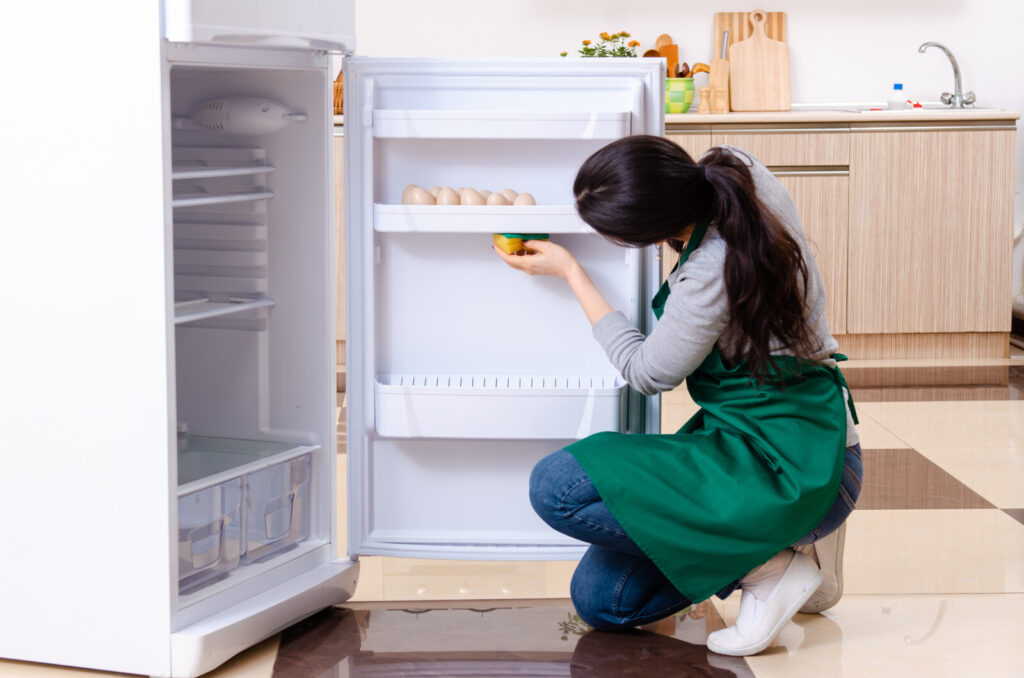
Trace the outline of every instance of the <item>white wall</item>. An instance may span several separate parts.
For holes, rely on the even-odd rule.
[[[938,41],[950,47],[960,63],[965,91],[975,90],[979,105],[1024,111],[1024,44],[1019,35],[1024,23],[1024,0],[862,0],[853,3],[834,0],[780,0],[760,6],[765,10],[787,12],[793,102],[884,102],[894,82],[903,82],[908,98],[936,102],[941,92],[953,90],[952,68],[944,55],[933,48],[921,55],[916,50],[923,41]],[[435,0],[429,3],[406,0],[355,0],[359,54],[376,56],[419,57],[557,56],[562,50],[574,54],[582,39],[597,40],[598,32],[627,30],[648,49],[659,34],[668,32],[680,46],[680,60],[692,63],[711,59],[713,15],[717,11],[750,11],[758,6],[749,2],[686,3],[681,0],[507,0],[501,3],[476,0]],[[1024,135],[1018,133],[1016,222],[1024,221]]]

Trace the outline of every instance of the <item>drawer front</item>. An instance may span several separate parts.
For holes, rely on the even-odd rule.
[[[698,130],[674,131],[670,130],[666,132],[666,138],[682,147],[696,162],[712,145],[712,134],[710,129]]]
[[[730,145],[746,150],[766,165],[774,167],[849,166],[850,153],[850,134],[848,130],[806,131],[787,131],[754,130],[750,131],[711,132],[712,145]]]

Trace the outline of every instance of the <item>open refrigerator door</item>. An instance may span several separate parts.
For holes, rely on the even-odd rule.
[[[572,184],[577,168],[588,156],[611,141],[632,134],[662,134],[662,62],[630,59],[398,60],[354,57],[345,60],[347,347],[348,385],[349,553],[473,559],[576,559],[583,545],[553,531],[534,514],[527,496],[529,472],[541,457],[597,431],[657,432],[659,400],[631,392],[590,334],[590,327],[568,288],[559,280],[528,277],[505,266],[491,250],[493,233],[544,234],[573,252],[611,303],[642,329],[651,322],[649,301],[659,281],[654,248],[624,249],[595,234],[575,213]],[[408,185],[496,192],[531,193],[535,204],[435,204],[403,203]]]

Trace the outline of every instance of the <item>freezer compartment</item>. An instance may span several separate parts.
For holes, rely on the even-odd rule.
[[[179,591],[186,592],[236,567],[239,562],[241,546],[241,525],[242,483],[239,477],[178,497],[178,549]]]
[[[244,476],[244,488],[245,494],[243,523],[245,536],[243,560],[247,562],[259,561],[291,547],[305,539],[309,533],[311,460],[309,453],[298,458],[282,462]]]
[[[422,375],[400,374],[377,375],[375,386],[376,431],[379,435],[387,437],[538,439],[578,439],[600,431],[619,431],[622,422],[626,383],[618,376]]]

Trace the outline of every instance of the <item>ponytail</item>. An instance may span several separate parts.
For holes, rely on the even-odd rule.
[[[799,244],[769,209],[758,199],[752,176],[746,164],[734,154],[722,148],[712,148],[702,159],[703,174],[714,195],[712,210],[715,225],[726,244],[728,253],[724,267],[725,283],[729,301],[730,319],[726,332],[728,337],[735,340],[753,375],[763,384],[773,364],[771,354],[773,341],[797,355],[807,357],[816,349],[806,316],[805,294],[809,281],[809,272]]]
[[[698,164],[678,145],[662,137],[640,135],[617,140],[594,153],[583,163],[574,182],[577,210],[584,221],[611,240],[629,246],[645,246],[664,241],[677,250],[681,244],[677,239],[688,226],[709,215],[727,246],[724,274],[729,306],[729,323],[724,334],[760,384],[770,377],[772,348],[784,348],[801,357],[809,357],[816,347],[807,321],[804,297],[810,275],[799,244],[757,197],[753,179],[747,165],[729,150],[713,147]]]

